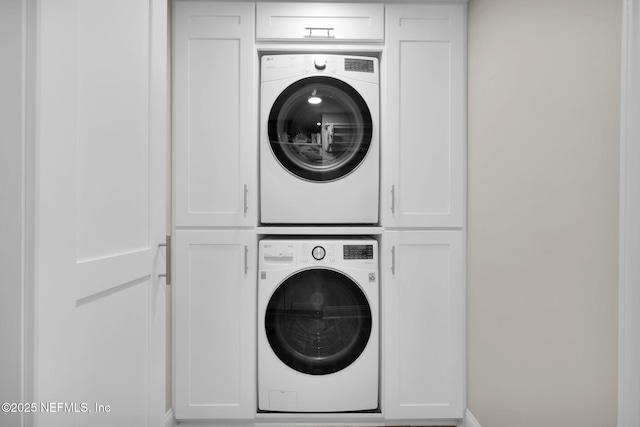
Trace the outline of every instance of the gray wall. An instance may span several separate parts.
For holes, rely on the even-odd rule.
[[[0,402],[22,402],[21,374],[22,358],[22,295],[23,273],[22,261],[23,247],[23,175],[24,177],[22,110],[23,104],[22,81],[22,0],[1,0],[0,5],[0,56],[1,60],[0,75],[0,266]],[[0,412],[0,426],[19,426],[20,420],[19,415]]]
[[[617,413],[617,293],[618,243],[621,0],[469,0],[468,24],[468,407],[483,427],[532,427],[541,425],[595,427],[615,425]]]

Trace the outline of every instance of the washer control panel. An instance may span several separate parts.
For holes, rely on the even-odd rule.
[[[322,265],[331,266],[336,264],[358,268],[367,268],[377,265],[377,241],[371,239],[351,240],[347,241],[341,240],[293,240],[263,239],[260,244],[260,260],[261,268],[276,269],[291,265],[308,266],[317,266]]]

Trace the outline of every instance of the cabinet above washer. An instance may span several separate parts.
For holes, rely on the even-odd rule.
[[[258,2],[256,12],[256,37],[258,41],[314,41],[331,42],[354,41],[380,42],[384,40],[384,4],[346,3],[294,3],[274,2],[264,3]]]

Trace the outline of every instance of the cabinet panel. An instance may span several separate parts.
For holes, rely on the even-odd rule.
[[[174,284],[176,337],[175,342],[175,409],[177,419],[212,418],[252,418],[255,411],[255,377],[256,255],[257,246],[255,234],[251,231],[189,231],[176,231],[175,242],[176,267]]]
[[[253,38],[254,7],[249,3],[224,3],[176,2],[174,18],[174,142],[175,196],[176,200],[175,225],[180,226],[254,226],[256,221],[257,159],[256,109],[257,93],[255,74],[255,58]]]
[[[384,4],[308,3],[257,3],[257,27],[256,34],[258,40],[339,41],[382,41],[384,34]]]
[[[464,169],[464,5],[388,5],[387,10],[387,77],[383,105],[383,122],[387,124],[383,140],[385,144],[383,181],[382,214],[383,225],[393,227],[459,227],[463,226]]]
[[[386,419],[413,419],[462,418],[463,414],[464,332],[464,312],[462,231],[412,231],[408,232],[386,232],[384,236],[383,268],[384,348],[385,395],[383,411]]]

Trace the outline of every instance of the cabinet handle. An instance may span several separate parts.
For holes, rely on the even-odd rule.
[[[334,38],[334,36],[332,36],[330,32],[335,30],[334,29],[333,27],[305,27],[305,28],[308,32],[309,33],[304,36],[308,38],[310,37],[327,38]],[[319,35],[313,35],[314,31],[322,31],[322,32],[326,31],[326,35],[323,34]]]
[[[248,187],[245,183],[244,188],[244,213],[246,214],[248,210]]]
[[[392,185],[391,188],[391,210],[392,214],[395,214],[395,185]]]
[[[171,250],[172,246],[171,241],[171,236],[167,234],[165,242],[158,245],[160,247],[165,247],[166,253],[165,257],[166,259],[166,272],[163,274],[158,274],[159,277],[165,278],[165,285],[171,285]]]
[[[248,247],[246,244],[244,247],[244,270],[245,276],[248,272],[249,267],[248,264]]]
[[[392,260],[391,269],[392,275],[395,275],[395,265],[396,261],[395,250],[395,246],[392,246],[391,250]]]

